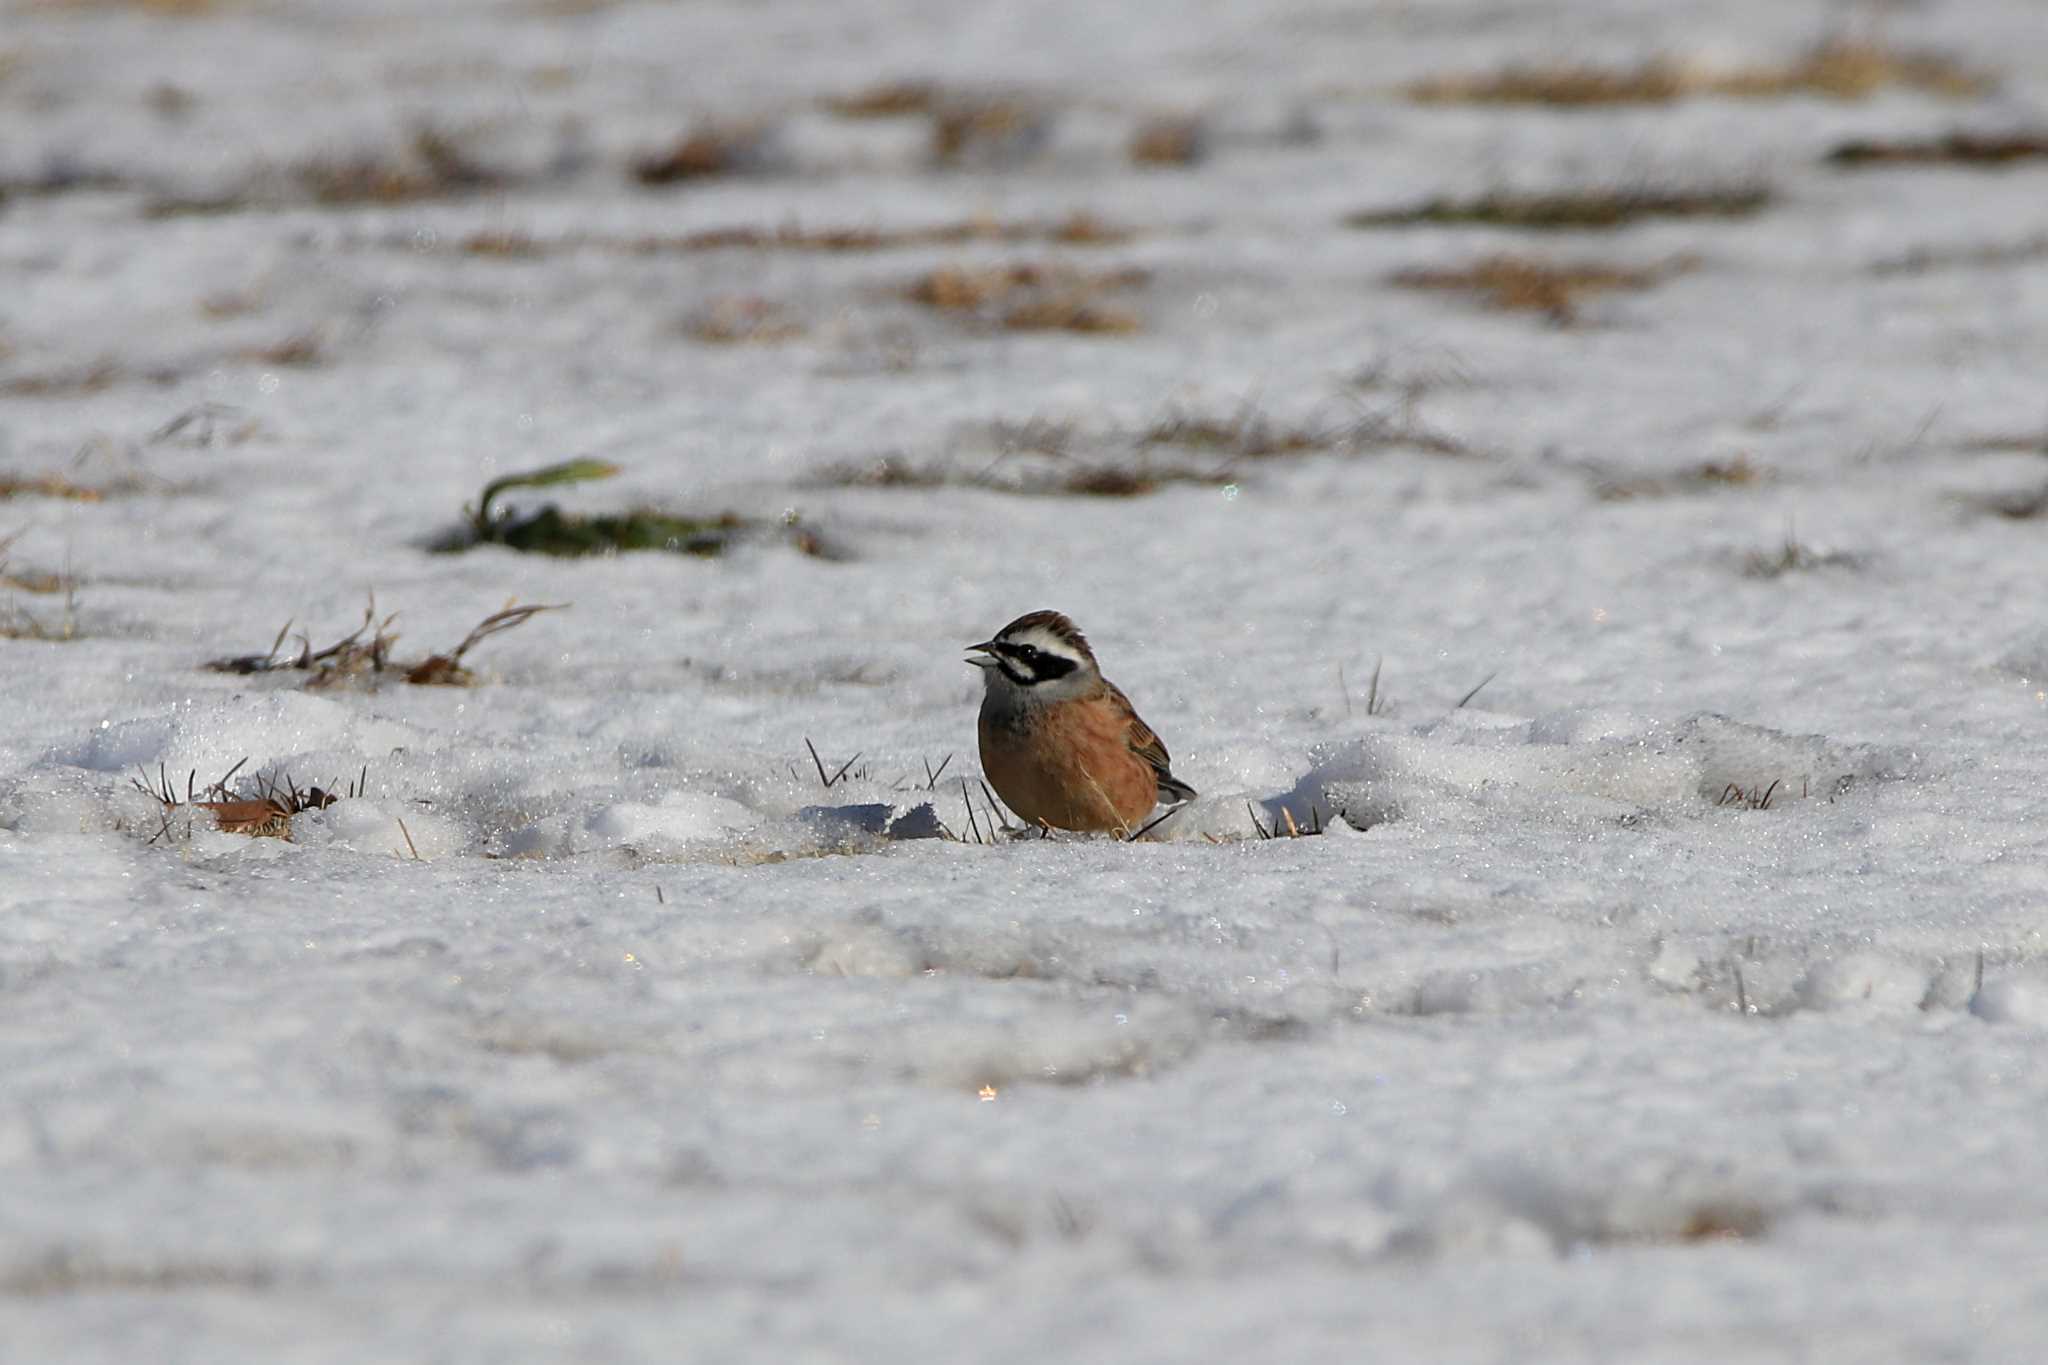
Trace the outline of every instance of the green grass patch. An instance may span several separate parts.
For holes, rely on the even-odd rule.
[[[746,518],[730,512],[707,515],[680,514],[651,507],[612,513],[586,514],[567,511],[551,503],[527,510],[507,511],[497,506],[502,496],[517,490],[554,487],[611,478],[620,472],[618,466],[590,458],[582,458],[499,478],[485,486],[474,509],[466,509],[466,524],[433,546],[439,552],[458,552],[482,545],[499,545],[522,552],[574,557],[634,551],[659,551],[705,557],[719,556],[742,540],[781,537],[800,552],[818,558],[839,558],[814,529],[792,516],[773,521]]]

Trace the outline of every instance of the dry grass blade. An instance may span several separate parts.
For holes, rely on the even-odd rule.
[[[1012,823],[1006,816],[1006,812],[985,780],[979,780],[977,784],[995,823],[1007,827]]]
[[[409,669],[405,681],[419,685],[468,685],[474,681],[473,675],[460,664],[467,652],[487,638],[522,625],[541,612],[565,609],[569,604],[532,604],[520,605],[509,603],[506,607],[481,621],[449,655],[435,654]]]
[[[1290,808],[1282,804],[1277,808],[1270,828],[1260,822],[1255,808],[1249,799],[1246,803],[1247,812],[1256,833],[1261,840],[1310,837],[1324,834],[1327,827],[1318,805],[1311,804],[1307,823],[1300,822]]]
[[[811,741],[806,737],[804,741],[817,769],[822,785],[828,790],[844,779],[853,766],[861,758],[861,753],[857,752],[829,776],[826,774],[825,765]]]
[[[1775,794],[1782,784],[1782,779],[1775,779],[1760,790],[1754,787],[1746,788],[1737,783],[1729,782],[1715,803],[1718,806],[1735,806],[1752,810],[1769,810]]]
[[[196,448],[206,448],[212,445],[222,423],[232,420],[234,424],[224,433],[228,444],[239,444],[257,433],[259,424],[242,409],[223,403],[205,401],[185,409],[150,433],[147,439],[149,444],[175,443]]]
[[[986,836],[982,832],[966,779],[963,777],[960,782],[969,829],[973,842],[979,845],[991,843],[995,840],[993,827]]]
[[[68,643],[84,638],[79,613],[78,591],[79,580],[69,567],[61,574],[10,572],[4,553],[18,536],[19,532],[0,541],[0,585],[26,592],[40,594],[63,593],[62,615],[53,624],[11,603],[0,609],[0,638],[53,643]]]
[[[1488,675],[1461,697],[1452,709],[1462,709],[1470,702],[1488,685],[1499,675],[1497,671]]]
[[[1128,833],[1125,837],[1126,842],[1134,842],[1141,839],[1147,834],[1187,808],[1184,803],[1173,806],[1137,829]]]

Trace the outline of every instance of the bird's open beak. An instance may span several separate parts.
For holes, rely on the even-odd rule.
[[[991,653],[995,642],[991,640],[965,647],[972,654],[978,654],[983,657],[971,657],[963,661],[971,665],[982,668],[996,667],[997,662]]]

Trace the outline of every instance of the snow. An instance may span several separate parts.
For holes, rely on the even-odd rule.
[[[2031,1360],[2048,1321],[2048,974],[2048,655],[2042,518],[2001,514],[2041,492],[2048,292],[2042,169],[1825,168],[1836,141],[2048,122],[2048,13],[2018,0],[1942,0],[1852,22],[1998,75],[1996,91],[1956,102],[1910,92],[1563,110],[1406,104],[1403,81],[1543,60],[1783,61],[1835,15],[1778,5],[1208,3],[1176,10],[1092,4],[18,3],[0,15],[0,477],[69,479],[106,497],[0,499],[0,1356],[61,1361],[646,1360]],[[968,643],[1039,607],[1071,613],[1202,797],[1144,839],[981,839]],[[619,479],[546,493],[583,512],[657,506],[758,522],[724,556],[435,553],[489,479],[578,455],[619,463]],[[1778,191],[1763,213],[1539,237],[1498,228],[1346,229],[1344,215],[1492,188],[1749,179]],[[920,308],[903,291],[934,267],[1024,262],[1143,271],[1136,335],[1017,332]],[[505,601],[568,604],[474,648],[470,689],[202,666],[263,651],[287,620],[318,650],[354,629],[371,594],[403,660],[448,650]],[[1591,295],[1570,328],[1386,278],[1501,252],[1682,270],[1650,290]],[[1024,101],[1034,132],[934,171],[922,119],[839,119],[819,99],[919,77]],[[1134,231],[1125,243],[921,242],[871,250],[644,248],[699,232],[1054,225],[1080,212]],[[297,178],[309,164],[404,160],[427,127],[505,183],[411,202],[322,205]],[[1244,458],[1137,441],[1158,424],[1254,413],[1277,430],[1357,428],[1358,447]],[[988,488],[1101,455],[1230,476],[1117,499]],[[628,169],[705,120],[755,130],[743,172],[654,191]],[[329,792],[278,840],[231,831],[186,799],[243,762],[233,788]],[[1210,155],[1192,168],[1131,168],[1123,143],[1141,121],[1200,114]],[[727,299],[767,301],[800,337],[713,346],[687,326]],[[956,476],[938,488],[847,484],[883,459]],[[527,255],[463,250],[484,232],[533,243]],[[1068,453],[1012,451],[1033,422]]]

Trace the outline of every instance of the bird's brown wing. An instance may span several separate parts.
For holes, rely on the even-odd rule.
[[[1110,693],[1130,717],[1125,739],[1133,752],[1148,763],[1155,771],[1161,801],[1171,802],[1186,801],[1198,795],[1193,788],[1172,775],[1170,754],[1163,742],[1135,711],[1128,699],[1119,688],[1105,681]]]

